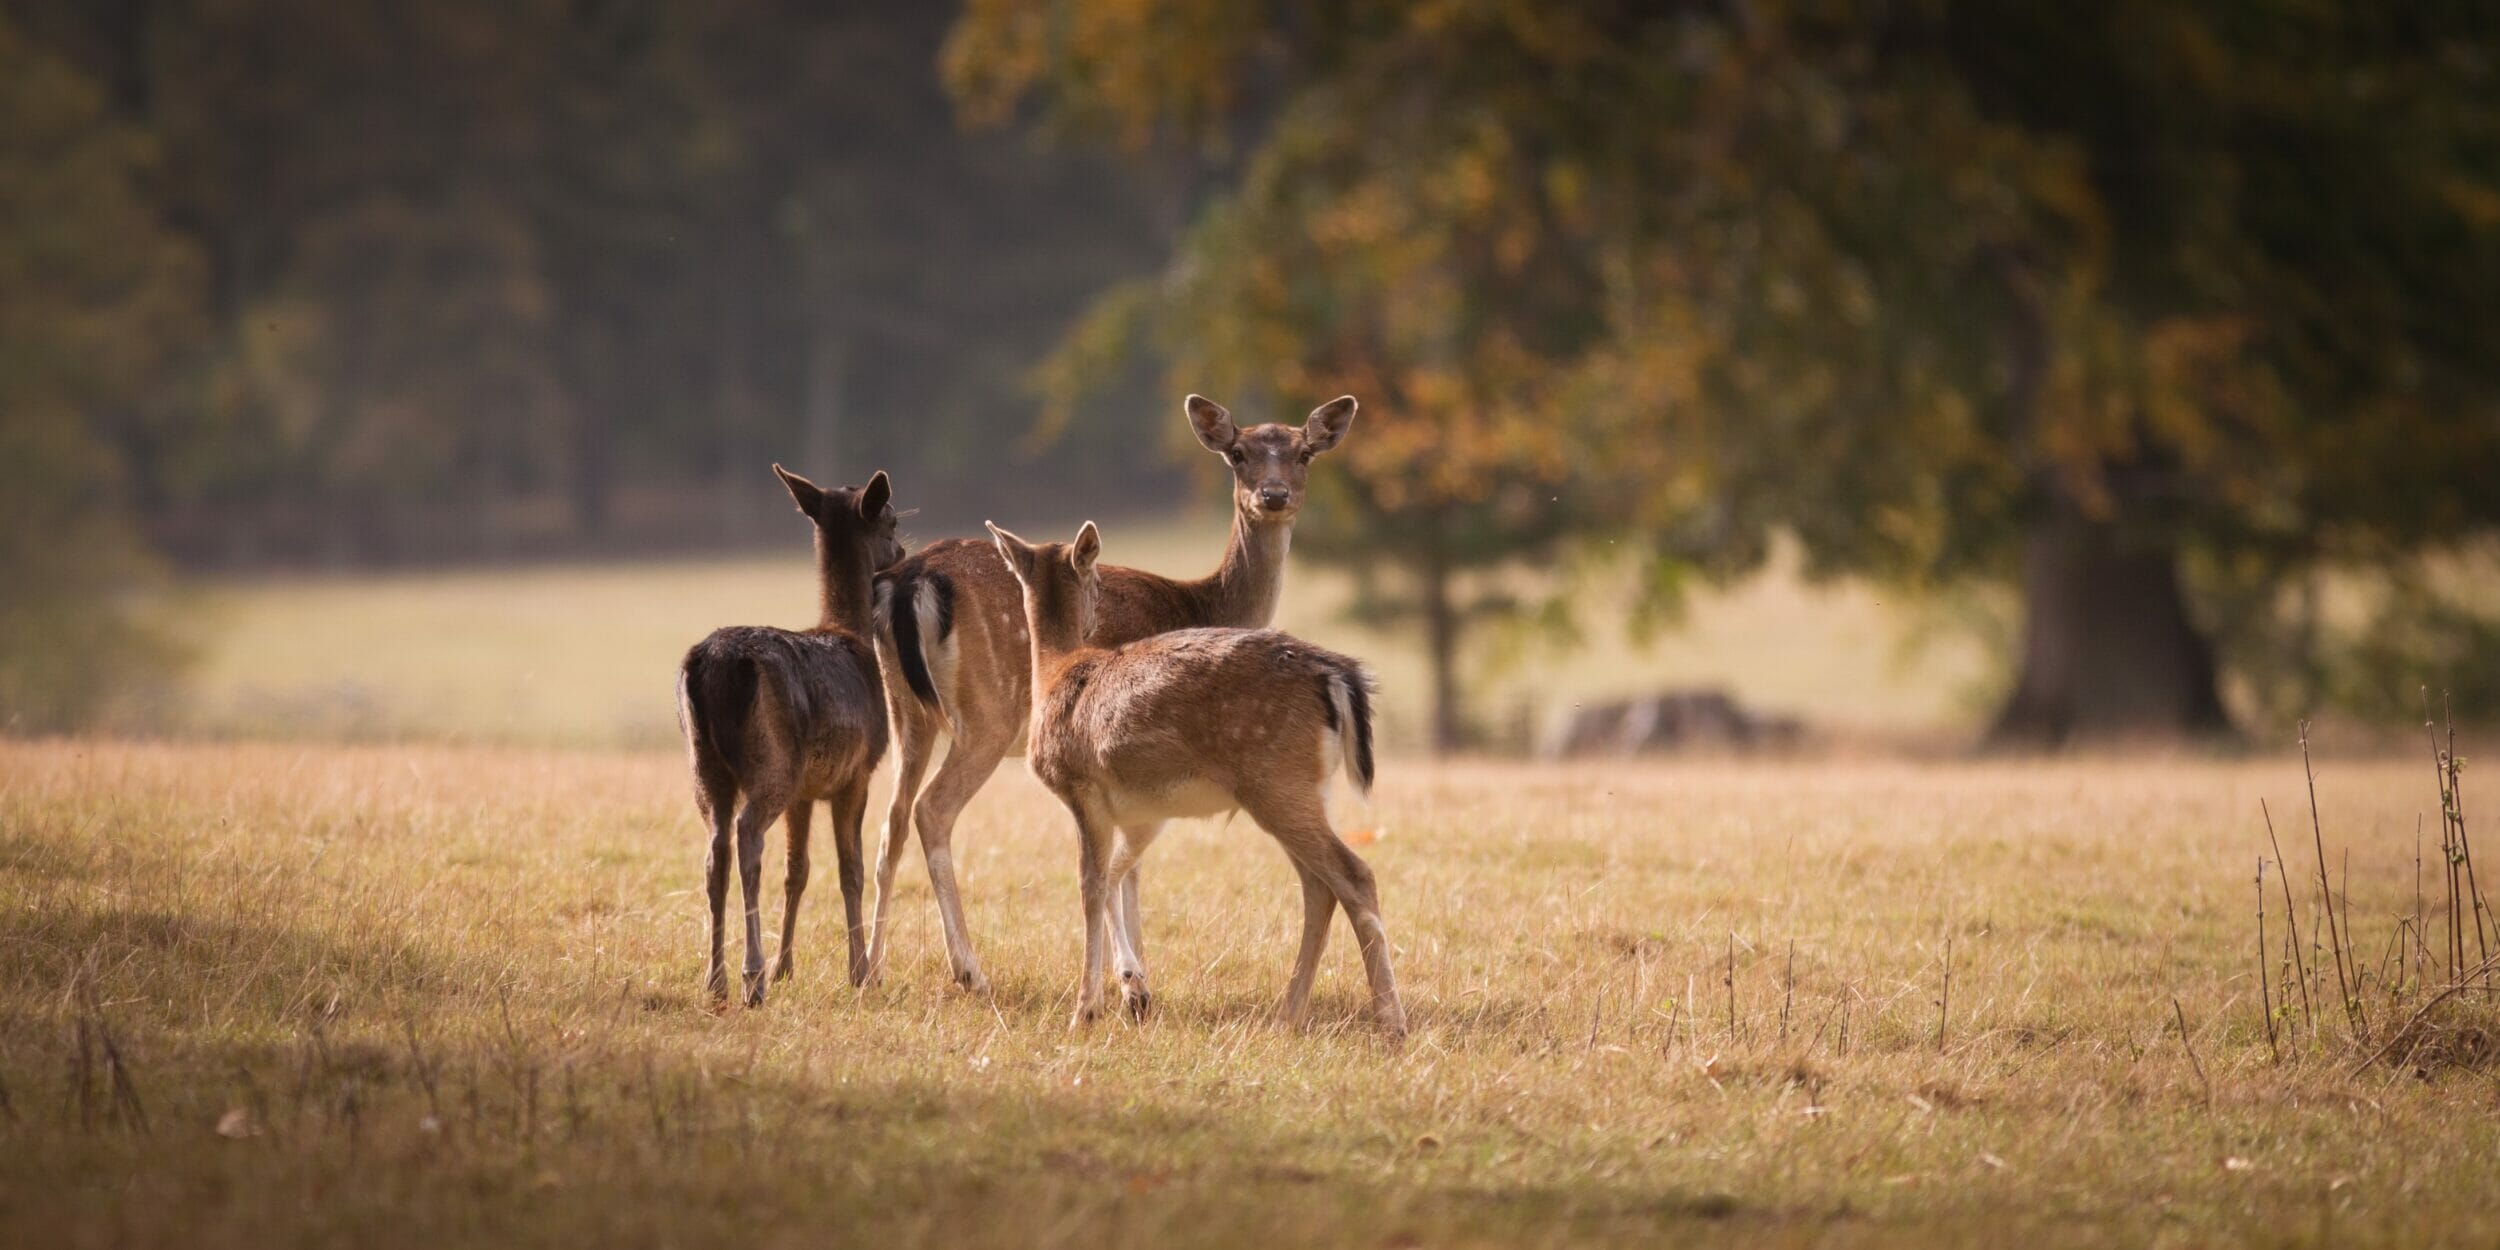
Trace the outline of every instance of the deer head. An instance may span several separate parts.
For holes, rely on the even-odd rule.
[[[1186,397],[1185,409],[1196,436],[1206,448],[1225,458],[1233,473],[1236,508],[1242,517],[1253,522],[1291,522],[1302,503],[1310,461],[1316,456],[1339,445],[1359,407],[1353,396],[1342,396],[1314,410],[1300,427],[1270,423],[1241,430],[1222,406],[1195,394]]]
[[[1101,549],[1098,530],[1087,520],[1071,543],[1030,544],[993,523],[985,522],[1000,553],[1023,590],[1029,627],[1036,646],[1046,650],[1072,650],[1082,645],[1092,626],[1100,580],[1096,568]]]
[[[904,553],[897,531],[899,516],[891,505],[892,489],[887,475],[879,469],[862,488],[823,488],[775,463],[772,469],[792,495],[798,511],[812,521],[825,550],[841,551],[864,546],[872,572],[899,562]]]

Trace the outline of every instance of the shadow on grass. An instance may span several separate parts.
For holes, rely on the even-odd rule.
[[[9,1072],[24,1112],[0,1161],[0,1239],[10,1244],[182,1244],[195,1246],[690,1243],[735,1230],[742,1241],[940,1246],[1089,1244],[1306,1245],[1581,1244],[1689,1233],[1808,1240],[1846,1212],[1760,1209],[1725,1193],[1642,1190],[1595,1180],[1561,1185],[1483,1184],[1368,1130],[1264,1114],[1231,1119],[1194,1106],[982,1083],[844,1081],[784,1072],[736,1071],[680,1054],[622,1049],[558,1062],[477,1045],[379,1058],[352,1044],[294,1058],[262,1048],[209,1046],[179,1055],[158,1076],[159,1111],[152,1132],[99,1130],[51,1110],[57,1091],[25,1069]]]

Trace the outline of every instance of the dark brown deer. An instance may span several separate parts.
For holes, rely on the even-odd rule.
[[[820,593],[820,623],[806,632],[754,626],[722,627],[689,650],[681,666],[678,695],[700,812],[711,834],[706,862],[709,914],[707,991],[716,1004],[727,1001],[723,924],[733,824],[745,909],[745,1002],[760,1007],[765,997],[760,922],[760,873],[765,832],[776,818],[785,820],[788,858],[784,923],[773,977],[784,980],[793,972],[796,917],[809,875],[809,839],[813,803],[830,801],[848,931],[850,981],[859,985],[866,977],[861,829],[869,782],[888,744],[882,680],[871,639],[873,577],[902,556],[889,480],[880,470],[862,488],[821,488],[775,464],[774,471],[814,526]]]
[[[915,824],[919,832],[956,982],[978,992],[986,989],[965,922],[951,858],[951,837],[957,816],[1007,756],[1023,750],[1030,706],[1028,639],[1017,586],[986,542],[953,540],[930,544],[880,581],[878,641],[900,753],[897,780],[877,869],[878,888],[869,958],[872,979],[884,966],[894,874]],[[1240,430],[1222,406],[1192,394],[1184,407],[1197,438],[1232,468],[1234,505],[1230,538],[1217,571],[1202,580],[1174,580],[1130,568],[1105,567],[1090,641],[1110,646],[1174,629],[1213,626],[1260,627],[1272,621],[1281,593],[1283,566],[1312,459],[1341,443],[1358,409],[1356,399],[1345,395],[1313,411],[1300,428],[1271,423]],[[1138,924],[1138,882],[1133,874],[1119,882],[1123,922],[1134,940]],[[940,742],[951,740],[934,776],[921,783]]]
[[[1370,674],[1359,662],[1273,630],[1202,628],[1163,633],[1115,647],[1087,645],[1088,627],[1103,595],[1098,532],[1088,521],[1071,544],[1030,545],[992,524],[997,549],[1020,585],[1029,633],[1033,691],[1028,766],[1074,815],[1080,837],[1086,956],[1074,1026],[1090,1023],[1100,1011],[1108,955],[1130,1015],[1142,1018],[1152,1002],[1134,931],[1112,915],[1114,887],[1129,875],[1166,820],[1244,811],[1280,843],[1301,878],[1305,908],[1302,941],[1281,1013],[1290,1024],[1302,1023],[1334,907],[1344,907],[1365,961],[1375,1018],[1393,1036],[1406,1031],[1372,871],[1328,823],[1325,785],[1341,764],[1358,789],[1368,792],[1373,776]]]

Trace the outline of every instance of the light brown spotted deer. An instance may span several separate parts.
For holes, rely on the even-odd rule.
[[[700,812],[711,834],[705,866],[709,911],[707,991],[716,1003],[727,1000],[723,924],[733,824],[745,909],[744,1001],[759,1007],[765,998],[760,921],[760,872],[765,833],[777,817],[786,823],[785,915],[774,976],[782,980],[793,973],[796,916],[808,881],[811,816],[814,802],[829,799],[848,929],[850,980],[865,980],[861,827],[869,783],[888,743],[881,676],[870,638],[873,576],[902,556],[888,477],[880,470],[864,487],[823,489],[775,464],[774,471],[814,526],[820,593],[820,624],[805,632],[753,626],[720,628],[690,649],[681,665],[678,696]]]
[[[955,980],[975,992],[987,990],[966,925],[950,851],[956,818],[1006,756],[1024,750],[1030,705],[1028,640],[1019,589],[988,544],[975,539],[933,542],[880,579],[878,647],[899,754],[897,780],[880,853],[869,965],[873,979],[885,964],[894,875],[914,827],[920,835]],[[1351,395],[1314,409],[1300,428],[1273,423],[1239,429],[1223,406],[1191,394],[1184,410],[1199,441],[1231,466],[1234,505],[1230,537],[1217,571],[1202,580],[1175,580],[1128,568],[1105,566],[1089,641],[1107,647],[1175,629],[1212,626],[1260,627],[1272,620],[1281,594],[1283,566],[1312,459],[1342,442],[1359,407]],[[1138,926],[1138,880],[1133,873],[1119,882],[1121,911],[1129,928]],[[924,787],[923,777],[942,742],[948,748]]]
[[[1107,954],[1114,963],[1122,998],[1132,1017],[1143,1017],[1151,1002],[1133,910],[1115,917],[1112,896],[1168,819],[1244,811],[1279,842],[1301,878],[1305,910],[1301,944],[1281,1010],[1287,1023],[1301,1024],[1335,907],[1344,907],[1366,966],[1375,1018],[1390,1035],[1403,1036],[1405,1025],[1372,871],[1329,825],[1325,801],[1327,782],[1341,764],[1357,788],[1368,792],[1373,774],[1370,674],[1359,662],[1273,630],[1202,628],[1163,633],[1115,647],[1087,644],[1088,631],[1103,595],[1098,531],[1087,521],[1072,544],[1031,545],[991,524],[998,551],[1020,586],[1029,635],[1033,695],[1028,754],[1029,769],[1067,805],[1079,828],[1086,955],[1073,1026],[1083,1026],[1101,1013]]]

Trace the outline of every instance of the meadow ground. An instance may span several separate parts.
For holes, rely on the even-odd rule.
[[[280,578],[206,585],[194,596],[200,658],[176,721],[190,735],[381,740],[452,738],[524,745],[653,747],[674,744],[673,669],[689,644],[725,622],[803,627],[814,622],[813,574],[802,525],[794,516],[788,552],[782,556]],[[1752,706],[1808,717],[1815,727],[1896,737],[1947,731],[1970,719],[1969,698],[1990,669],[1984,650],[1962,637],[1911,652],[1903,646],[1932,616],[1865,586],[1805,584],[1785,551],[1772,573],[1725,593],[1696,593],[1681,629],[1643,648],[1627,644],[1622,626],[1629,574],[1596,577],[1581,624],[1587,645],[1571,650],[1540,649],[1501,666],[1493,634],[1481,630],[1465,664],[1476,711],[1499,729],[1523,706],[1542,714],[1581,696],[1683,685],[1725,686]],[[1344,619],[1355,582],[1343,573],[1297,557],[1277,624],[1365,658],[1383,677],[1384,736],[1393,744],[1419,742],[1427,670],[1413,630],[1369,630]],[[1173,575],[1198,576],[1214,568],[1225,539],[1218,517],[1112,523],[1105,528],[1107,559]],[[1067,536],[1039,525],[1019,528],[1029,536]]]
[[[511,753],[480,748],[0,743],[0,1245],[550,1245],[1567,1245],[1691,1236],[1769,1245],[2488,1244],[2500,1236],[2500,1121],[2489,1067],[2359,1070],[2339,1047],[2270,1055],[2257,1002],[2254,866],[2265,844],[2257,802],[2305,813],[2297,759],[1957,763],[1733,763],[1552,769],[1391,759],[1367,825],[1415,1035],[1393,1047],[1363,1022],[1356,956],[1340,924],[1307,1034],[1266,1020],[1288,970],[1299,897],[1273,844],[1245,823],[1179,825],[1158,844],[1145,876],[1156,1016],[1067,1031],[1079,949],[1071,837],[1049,798],[1012,768],[964,816],[957,853],[994,1000],[952,991],[917,854],[902,874],[898,955],[883,987],[856,992],[840,982],[840,900],[822,822],[797,975],[762,1010],[707,1013],[698,994],[701,849],[679,761],[669,752]],[[2413,900],[2414,827],[2435,802],[2424,760],[2322,761],[2319,788],[2332,854],[2350,848],[2350,908],[2371,951]]]

